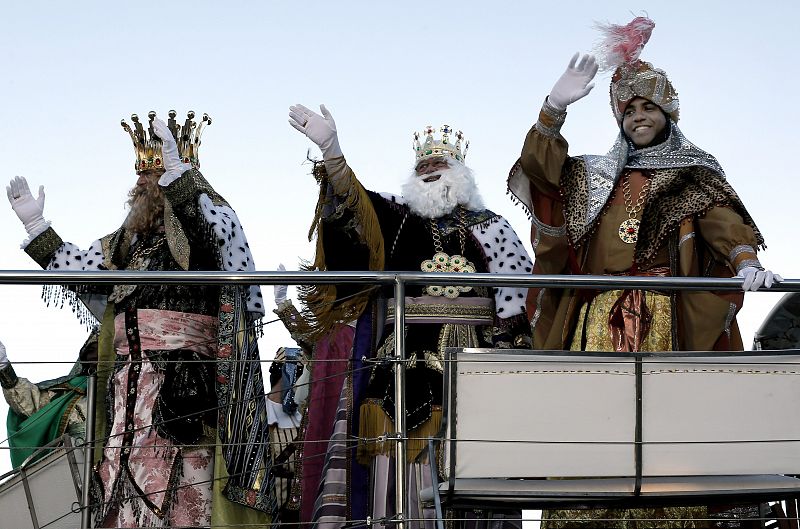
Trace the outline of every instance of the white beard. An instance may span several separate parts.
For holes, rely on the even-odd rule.
[[[448,160],[449,167],[437,173],[418,176],[414,170],[402,188],[402,194],[412,212],[426,218],[437,218],[452,212],[456,206],[461,205],[469,210],[480,210],[484,208],[472,171],[464,165],[452,160]],[[426,182],[422,179],[436,175],[441,175],[437,181],[431,182]]]

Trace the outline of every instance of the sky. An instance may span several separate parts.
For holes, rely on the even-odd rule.
[[[589,52],[597,36],[593,21],[626,22],[645,11],[657,25],[641,57],[666,70],[681,98],[681,130],[695,144],[716,156],[765,236],[769,248],[760,255],[763,264],[789,278],[796,278],[797,168],[791,157],[798,145],[800,114],[794,96],[800,81],[796,54],[798,2],[677,1],[445,2],[148,2],[4,2],[0,33],[0,181],[25,175],[34,190],[45,185],[45,217],[64,239],[83,246],[118,228],[125,216],[126,193],[135,183],[131,142],[118,121],[155,110],[164,118],[168,111],[208,113],[214,122],[204,133],[200,156],[203,173],[239,214],[259,270],[275,270],[280,262],[293,271],[314,253],[307,236],[318,191],[305,155],[320,156],[317,148],[287,124],[288,106],[299,102],[313,109],[324,102],[336,121],[343,152],[366,188],[397,193],[413,165],[413,131],[447,123],[471,140],[466,162],[474,170],[487,207],[506,216],[524,240],[530,226],[522,210],[506,197],[505,180],[544,99],[575,51]],[[20,375],[37,381],[66,373],[87,333],[68,310],[46,308],[39,287],[1,286],[0,337]],[[599,77],[590,95],[571,106],[562,134],[570,141],[570,155],[607,152],[618,131],[608,103],[608,76]],[[19,246],[26,234],[10,207],[0,207],[0,270],[38,270]],[[738,319],[746,346],[781,293],[749,294]],[[263,358],[293,343],[279,324],[271,324],[260,344]],[[0,452],[0,473],[9,469],[7,457]]]

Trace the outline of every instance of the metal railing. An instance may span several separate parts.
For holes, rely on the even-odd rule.
[[[736,291],[742,289],[742,278],[695,278],[624,276],[493,274],[485,273],[464,274],[454,273],[392,272],[239,272],[205,271],[150,272],[132,271],[0,271],[0,285],[48,285],[119,284],[264,285],[376,284],[393,287],[396,318],[394,322],[395,355],[385,360],[394,364],[395,376],[395,431],[391,438],[396,444],[395,470],[396,512],[391,522],[399,529],[405,529],[409,514],[405,458],[398,455],[405,453],[407,437],[405,418],[405,398],[406,362],[404,333],[405,323],[405,285],[434,285],[509,286],[525,288],[563,288],[609,290],[617,289],[699,291]],[[84,528],[89,527],[88,493],[91,476],[87,465],[83,487],[82,523]],[[800,279],[787,279],[771,287],[768,292],[800,292]],[[86,461],[92,460],[92,443],[86,440]],[[94,430],[94,417],[90,414],[91,424],[87,422],[87,433]]]

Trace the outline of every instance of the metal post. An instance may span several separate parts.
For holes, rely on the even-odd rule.
[[[643,431],[643,357],[639,354],[635,354],[635,396],[636,400],[635,405],[636,415],[634,453],[635,461],[635,470],[634,495],[639,496],[641,492],[643,465],[643,455],[642,451]]]
[[[83,484],[81,492],[81,529],[91,529],[90,489],[92,478],[92,466],[94,454],[95,412],[96,372],[89,375],[87,382],[87,409],[85,442],[84,447]]]
[[[395,429],[396,441],[395,464],[395,491],[396,529],[405,529],[405,518],[408,513],[408,504],[406,474],[406,435],[405,376],[405,288],[405,282],[398,276],[395,280],[395,364],[394,368],[395,394]]]

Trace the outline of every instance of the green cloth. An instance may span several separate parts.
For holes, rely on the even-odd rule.
[[[219,529],[237,526],[266,528],[271,526],[271,516],[265,512],[231,501],[223,493],[228,480],[228,474],[222,450],[222,443],[217,435],[214,462],[214,475],[212,495],[211,529]]]
[[[87,376],[76,376],[49,390],[63,389],[63,393],[52,400],[46,405],[28,417],[18,414],[9,408],[7,420],[7,427],[11,461],[14,468],[18,467],[40,447],[46,445],[64,434],[66,429],[69,417],[77,401],[86,394]]]

